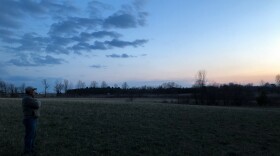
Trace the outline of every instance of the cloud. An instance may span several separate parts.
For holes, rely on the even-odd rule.
[[[18,2],[20,3],[18,4],[22,7],[20,7],[23,11],[28,12],[32,14],[41,14],[46,12],[46,8],[43,8],[45,7],[39,4],[42,2],[38,2],[30,0],[22,0]]]
[[[15,49],[18,51],[43,51],[46,46],[46,45],[49,41],[49,38],[41,37],[36,33],[28,33],[24,34],[22,38],[18,40],[18,43],[22,44]]]
[[[138,47],[145,45],[149,40],[139,38],[128,40],[121,39],[125,36],[125,30],[120,31],[114,28],[126,29],[131,28],[136,28],[145,25],[148,14],[142,10],[145,2],[141,0],[136,0],[129,4],[124,5],[120,8],[115,10],[112,6],[99,1],[94,0],[87,3],[87,9],[75,4],[75,1],[61,0],[0,0],[0,52],[16,54],[16,57],[9,60],[9,65],[22,66],[34,66],[57,65],[67,62],[59,57],[60,54],[70,55],[74,53],[81,54],[98,50],[110,50],[115,48]],[[124,55],[119,55],[123,58],[128,57]],[[110,30],[108,29],[114,29],[114,31]]]
[[[49,44],[46,48],[46,52],[50,53],[61,54],[69,54],[70,53],[68,49],[65,48],[65,47],[55,43],[56,44]]]
[[[147,56],[147,54],[141,54],[142,58],[143,57]]]
[[[97,50],[107,50],[108,49],[104,43],[105,42],[95,41],[94,45],[92,45],[91,44],[90,49]]]
[[[68,54],[71,52],[67,49],[67,45],[71,44],[73,41],[73,39],[69,38],[56,36],[52,36],[49,40],[49,42],[47,44],[45,51],[49,53],[62,54]]]
[[[86,50],[90,49],[91,45],[87,43],[81,42],[77,44],[72,47],[72,49],[76,52],[78,52],[82,50]]]
[[[80,34],[81,35],[72,37],[72,40],[80,42],[85,42],[89,41],[93,39],[100,39],[106,37],[114,38],[118,38],[122,36],[122,35],[116,32],[110,31],[97,31],[95,32],[90,33],[84,32],[80,33]]]
[[[88,8],[87,8],[90,14],[90,16],[95,17],[101,17],[102,15],[102,11],[107,10],[112,10],[113,8],[112,6],[98,1],[92,0],[94,1],[89,2],[88,4]]]
[[[52,24],[49,33],[49,35],[53,36],[64,35],[73,35],[79,33],[79,30],[82,29],[91,29],[95,28],[99,25],[101,25],[102,21],[101,19],[89,18],[73,17],[71,17],[64,21],[60,21]]]
[[[117,33],[118,32],[108,31],[100,31],[92,33],[92,36],[98,38],[102,38],[108,36],[108,37],[117,38],[121,37],[121,34]]]
[[[131,42],[127,41],[123,41],[116,39],[111,40],[113,41],[106,41],[105,43],[108,45],[112,47],[116,47],[123,48],[127,46],[131,46],[136,47],[141,46],[149,41],[147,40],[142,39],[140,40],[136,40]]]
[[[57,64],[61,64],[65,61],[63,59],[55,58],[49,55],[48,55],[44,57],[35,57],[33,58],[35,63],[39,65],[44,65]]]
[[[135,56],[124,54],[118,55],[120,54],[112,54],[110,55],[106,55],[106,57],[115,58],[126,58],[137,57]]]
[[[124,29],[129,28],[135,28],[139,26],[145,26],[146,22],[146,19],[148,15],[148,13],[144,11],[142,11],[144,4],[145,6],[146,0],[134,0],[132,6],[130,5],[123,5],[121,9],[115,13],[105,19],[104,22],[103,27],[108,29],[109,28],[120,28]]]
[[[78,9],[72,5],[64,1],[44,0],[35,1],[33,0],[1,0],[0,5],[0,27],[16,29],[22,27],[22,22],[24,22],[23,19],[27,16],[38,17],[47,16],[51,16],[52,18],[56,18],[64,16],[75,13]]]
[[[0,27],[9,28],[18,28],[20,27],[20,23],[18,22],[19,18],[20,17],[22,16],[20,7],[19,2],[15,1],[5,0],[1,0],[0,11]],[[11,9],[12,8],[14,9]]]
[[[148,13],[146,12],[139,12],[138,15],[138,21],[139,25],[144,26],[146,25],[146,19],[148,15]]]
[[[14,32],[9,30],[4,29],[0,29],[0,39],[4,42],[8,43],[12,41],[11,35],[12,37],[14,34]]]
[[[41,3],[42,6],[45,6],[45,8],[49,9],[47,14],[49,14],[51,15],[53,19],[57,19],[60,20],[71,15],[75,15],[79,10],[75,5],[70,4],[70,1],[62,1],[60,2],[56,0],[42,0]]]
[[[148,0],[134,0],[133,4],[136,9],[138,10],[142,10],[145,5],[146,5],[147,1]]]
[[[23,55],[16,59],[11,59],[11,60],[7,62],[16,66],[28,66],[30,67],[37,66],[54,65],[61,64],[66,61],[64,60],[59,58],[55,58],[49,55],[45,56],[29,56]]]
[[[100,65],[92,65],[89,67],[98,69],[102,68],[106,68],[106,66]]]
[[[105,19],[104,23],[104,27],[107,28],[113,28],[111,27],[120,28],[135,28],[137,25],[137,20],[133,15],[126,13],[122,13],[123,12],[119,13],[116,13],[111,16],[110,16],[106,19]]]
[[[80,53],[79,51],[85,50],[89,51],[94,50],[106,50],[111,49],[115,47],[120,48],[124,48],[128,46],[131,46],[136,47],[141,46],[147,42],[149,41],[147,40],[136,40],[131,42],[127,41],[117,40],[119,39],[113,39],[113,40],[101,42],[99,41],[95,41],[93,45],[84,42],[80,42],[77,44],[73,45],[70,49],[75,51],[75,52],[79,54]]]

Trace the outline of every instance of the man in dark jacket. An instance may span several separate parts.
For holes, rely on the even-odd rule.
[[[22,104],[23,112],[24,116],[23,123],[25,127],[24,147],[24,154],[30,154],[34,152],[34,147],[36,132],[37,120],[40,115],[39,108],[40,110],[41,102],[34,98],[36,91],[35,93],[36,88],[30,87],[26,87],[25,92],[26,92],[26,96],[22,99]]]

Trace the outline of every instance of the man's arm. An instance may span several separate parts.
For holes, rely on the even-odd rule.
[[[39,101],[36,99],[29,97],[25,99],[24,100],[24,105],[27,107],[34,109],[39,109],[40,105],[40,101]]]

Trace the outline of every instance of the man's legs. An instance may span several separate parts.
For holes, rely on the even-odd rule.
[[[35,141],[36,135],[37,123],[37,119],[35,119],[33,123],[33,127],[34,131],[32,137],[32,142],[31,151],[34,152],[35,148]]]
[[[24,151],[25,153],[29,153],[33,151],[34,144],[35,140],[36,132],[37,119],[31,118],[26,118],[28,119],[24,119],[23,124],[24,122],[25,129],[24,146]]]

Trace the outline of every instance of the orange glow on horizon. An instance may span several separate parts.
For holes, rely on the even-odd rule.
[[[266,74],[264,75],[237,75],[221,77],[218,77],[214,78],[213,76],[213,80],[210,76],[209,78],[210,84],[211,82],[222,83],[231,83],[231,82],[235,83],[244,84],[253,83],[255,85],[259,85],[261,82],[262,81],[270,83],[275,83],[275,77],[277,74],[274,75],[270,74]]]

